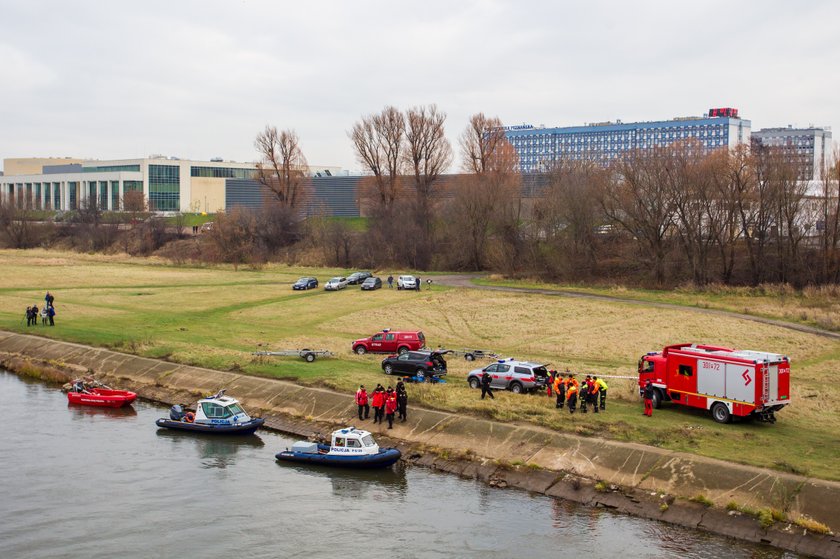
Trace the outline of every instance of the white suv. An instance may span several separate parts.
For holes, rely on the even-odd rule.
[[[414,276],[410,275],[402,275],[398,277],[397,286],[398,290],[402,289],[415,290],[417,289],[417,280]]]
[[[343,277],[334,277],[327,282],[324,286],[324,290],[338,290],[346,288],[348,284],[347,278]]]
[[[474,389],[480,387],[484,371],[491,375],[491,388],[507,389],[515,393],[530,392],[544,387],[548,376],[548,371],[545,365],[538,363],[519,361],[512,359],[503,359],[482,368],[473,370],[468,374],[467,380],[470,387]]]

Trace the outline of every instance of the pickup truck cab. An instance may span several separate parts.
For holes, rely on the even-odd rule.
[[[352,342],[352,348],[355,353],[362,355],[369,352],[376,353],[393,353],[402,354],[408,351],[413,351],[421,349],[425,346],[425,338],[422,331],[394,331],[389,329],[385,329],[369,337],[356,340]]]

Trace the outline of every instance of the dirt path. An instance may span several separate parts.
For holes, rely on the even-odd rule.
[[[647,301],[613,296],[578,292],[536,288],[480,285],[472,282],[485,276],[478,274],[453,274],[449,275],[434,276],[434,281],[442,285],[453,287],[515,293],[523,293],[572,298],[576,298],[660,308],[689,311],[712,315],[724,316],[761,323],[838,340],[840,340],[840,333],[830,331],[814,327],[741,313],[717,309],[706,309],[669,303]]]

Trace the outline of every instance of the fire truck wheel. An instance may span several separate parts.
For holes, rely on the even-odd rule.
[[[724,403],[720,402],[716,402],[711,406],[711,411],[713,418],[716,422],[725,424],[729,422],[731,418],[731,415],[727,407]]]
[[[662,395],[659,389],[654,389],[652,399],[652,405],[654,409],[659,409],[661,404],[662,399]]]
[[[402,346],[398,348],[398,354],[401,355],[402,355],[408,352],[409,350],[409,348],[404,346]]]

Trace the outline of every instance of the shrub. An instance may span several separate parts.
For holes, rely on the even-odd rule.
[[[706,507],[711,507],[714,503],[709,498],[702,494],[698,494],[688,500],[702,505]]]
[[[828,526],[803,515],[798,517],[793,520],[794,524],[808,531],[819,534],[832,534],[832,533]]]

